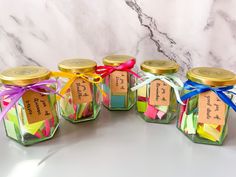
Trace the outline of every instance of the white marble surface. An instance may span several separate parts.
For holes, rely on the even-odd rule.
[[[235,113],[231,112],[229,122],[229,133],[223,146],[216,146],[196,144],[192,142],[176,128],[175,120],[172,124],[166,125],[147,123],[141,118],[136,115],[134,110],[122,112],[113,112],[103,109],[98,119],[94,121],[86,122],[82,124],[72,124],[62,119],[60,128],[55,137],[51,140],[28,147],[25,147],[13,141],[5,136],[3,127],[0,127],[0,141],[1,145],[0,156],[0,176],[3,177],[222,177],[226,175],[229,177],[235,177],[236,151],[236,124]]]
[[[101,63],[102,57],[109,54],[128,54],[136,56],[139,64],[142,60],[149,59],[154,59],[167,58],[177,61],[182,67],[184,71],[193,66],[213,66],[224,67],[236,72],[236,1],[232,0],[138,0],[99,0],[94,1],[80,0],[39,0],[35,1],[29,0],[0,0],[0,69],[12,66],[30,64],[35,64],[45,66],[56,70],[56,63],[63,58],[74,57],[91,58],[96,60]]]

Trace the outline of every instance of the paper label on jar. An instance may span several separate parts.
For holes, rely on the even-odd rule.
[[[27,117],[28,123],[31,124],[42,121],[48,119],[52,118],[52,113],[49,102],[48,95],[44,95],[37,92],[31,91],[27,91],[22,97]]]
[[[72,96],[73,100],[73,103],[76,104],[88,103],[92,101],[92,96],[91,83],[81,78],[77,78],[72,84],[71,87]]]
[[[215,93],[211,91],[209,91],[199,94],[198,108],[199,108],[198,118],[198,122],[200,123],[213,124],[220,125],[224,125],[225,123],[226,105]]]
[[[170,102],[170,97],[171,87],[167,84],[164,82],[160,80],[155,80],[151,82],[150,87],[150,99],[149,103],[154,106],[158,105],[161,106],[169,106]]]
[[[114,71],[114,72],[110,74],[110,80],[111,92],[114,93],[127,93],[128,89],[128,75],[126,71]]]

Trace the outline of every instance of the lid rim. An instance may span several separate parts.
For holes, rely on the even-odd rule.
[[[205,67],[196,67],[189,70],[186,75],[187,79],[191,80],[191,81],[210,86],[218,86],[216,87],[223,86],[232,86],[236,84],[236,75],[232,72],[228,70],[223,69],[223,68]],[[210,74],[207,76],[199,72],[205,72]]]
[[[142,71],[149,72],[153,74],[173,74],[178,72],[179,68],[179,66],[176,62],[168,60],[147,60],[143,62],[140,67]]]
[[[131,59],[135,59],[136,61],[136,58],[132,56],[128,55],[109,55],[103,58],[103,64],[109,66],[118,66],[123,63],[124,63]]]
[[[2,84],[6,85],[23,86],[24,86],[36,83],[50,78],[50,75],[51,73],[47,68],[38,66],[18,66],[20,67],[16,67],[8,69],[5,70],[0,73],[0,79],[2,83]],[[26,72],[28,69],[29,73]],[[32,71],[36,70],[35,71],[35,72]],[[20,72],[24,71],[23,72],[23,73]]]
[[[64,59],[66,60],[62,60],[59,64],[58,62],[58,68],[60,71],[72,73],[82,73],[91,72],[95,71],[97,65],[96,61],[88,59]]]

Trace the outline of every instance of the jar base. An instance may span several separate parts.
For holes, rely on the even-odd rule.
[[[134,105],[133,103],[131,106],[123,108],[113,108],[115,107],[111,108],[113,107],[109,107],[104,104],[103,105],[104,107],[111,111],[128,111],[132,109]]]
[[[214,142],[215,141],[211,141],[209,140],[198,136],[198,134],[187,134],[182,131],[179,127],[177,127],[179,131],[183,134],[191,141],[195,143],[200,144],[211,145],[222,146],[224,142],[225,137],[226,139],[226,135],[223,139],[223,140]]]
[[[24,146],[30,146],[44,141],[48,141],[48,140],[52,139],[57,131],[58,127],[59,129],[59,123],[54,129],[52,134],[50,136],[43,138],[33,140],[25,142],[19,141],[11,137],[6,134],[6,136],[12,140],[13,140],[18,143]]]
[[[100,109],[95,115],[85,118],[81,118],[76,120],[71,119],[62,115],[60,115],[61,117],[70,122],[74,124],[85,122],[90,121],[96,120],[100,113]]]

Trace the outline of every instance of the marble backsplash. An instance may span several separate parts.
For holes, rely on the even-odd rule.
[[[10,66],[34,64],[48,67],[52,69],[56,69],[56,63],[65,58],[89,58],[94,59],[101,64],[101,59],[105,56],[111,54],[127,54],[136,56],[138,63],[146,59],[159,59],[166,58],[178,62],[182,67],[182,73],[194,66],[210,66],[223,67],[236,72],[236,1],[232,0],[135,0],[96,0],[92,1],[82,0],[39,0],[35,1],[29,0],[0,0],[0,68],[1,70]]]

